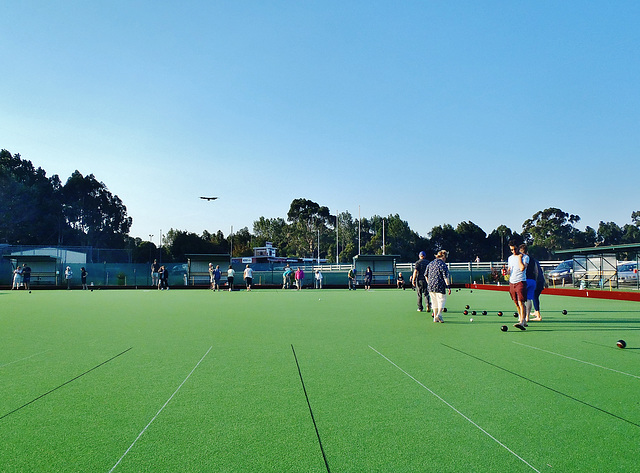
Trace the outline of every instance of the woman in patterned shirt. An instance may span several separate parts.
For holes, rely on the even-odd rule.
[[[428,264],[425,275],[432,305],[433,318],[434,322],[443,322],[442,315],[445,305],[447,293],[451,294],[450,286],[449,271],[445,261],[448,256],[448,251],[444,250],[440,250],[435,256],[436,258]]]

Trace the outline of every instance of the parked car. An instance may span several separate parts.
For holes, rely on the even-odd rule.
[[[547,276],[548,281],[550,286],[566,283],[573,283],[573,260],[566,260],[561,263],[554,269],[549,272]]]
[[[617,267],[618,283],[631,283],[635,284],[638,279],[638,275],[637,262],[625,262]]]

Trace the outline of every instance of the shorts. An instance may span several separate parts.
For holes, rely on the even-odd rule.
[[[511,297],[514,302],[523,302],[523,303],[527,301],[527,288],[525,280],[514,284],[510,284],[509,290]]]

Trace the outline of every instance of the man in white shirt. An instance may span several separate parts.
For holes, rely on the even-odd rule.
[[[508,270],[510,275],[509,280],[509,291],[512,299],[516,306],[518,314],[518,323],[513,325],[520,330],[526,330],[526,310],[525,306],[527,299],[526,268],[529,261],[529,257],[520,253],[516,240],[510,240],[509,245],[512,254],[508,259]]]
[[[249,264],[247,264],[243,274],[246,284],[246,289],[247,291],[251,291],[252,282],[253,276],[253,271]]]

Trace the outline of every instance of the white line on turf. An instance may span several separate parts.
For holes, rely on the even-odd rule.
[[[24,361],[37,356],[45,353],[49,351],[51,351],[51,349],[36,353],[27,357],[16,360],[0,365],[0,368],[23,361]]]
[[[450,408],[455,412],[466,420],[495,442],[532,469],[534,471],[540,473],[540,471],[504,444],[489,433],[483,428],[460,411],[444,399],[422,383],[391,360],[374,348],[369,345],[370,350],[371,349],[399,370]]]
[[[190,377],[211,350],[213,346],[211,346],[186,377],[174,392],[165,403],[154,416],[144,428],[133,442],[116,463],[109,471],[109,473],[112,473],[141,437],[149,427],[155,420]]]
[[[565,358],[574,361],[593,366],[599,368],[607,370],[638,379],[640,379],[640,376],[635,375],[614,369],[603,366],[593,363],[575,358],[557,353],[540,348],[513,341],[513,343],[529,348]]]

